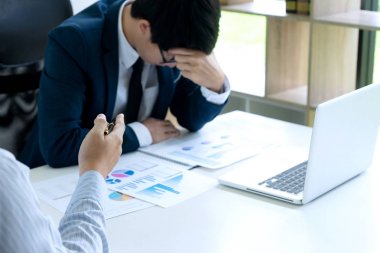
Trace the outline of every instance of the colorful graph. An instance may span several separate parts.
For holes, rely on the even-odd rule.
[[[157,184],[145,189],[139,193],[146,195],[153,198],[161,198],[166,195],[169,194],[173,194],[177,195],[182,193],[176,189],[180,186],[179,185],[183,179],[183,175],[182,174],[180,175],[175,177],[168,180],[164,182],[166,184]]]
[[[158,184],[141,191],[141,193],[149,196],[150,197],[156,198],[160,198],[165,195],[169,193],[176,194],[180,194],[180,192],[175,190],[175,189],[162,184]]]
[[[107,184],[116,184],[121,182],[123,181],[117,178],[110,178],[108,175],[106,179],[107,180],[105,180]]]
[[[125,194],[124,194],[117,192],[113,192],[108,195],[109,199],[116,201],[128,201],[126,200],[131,199],[131,197]]]
[[[134,173],[134,171],[130,170],[116,170],[111,172],[111,175],[116,178],[124,178],[132,176]]]

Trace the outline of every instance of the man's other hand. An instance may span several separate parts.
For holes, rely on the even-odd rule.
[[[157,143],[173,137],[176,137],[180,135],[180,131],[175,127],[171,121],[167,120],[162,120],[153,118],[149,118],[145,120],[141,123],[150,131],[152,138],[153,143]]]

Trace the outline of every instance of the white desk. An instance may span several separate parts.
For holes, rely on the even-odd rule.
[[[296,206],[219,185],[213,189],[201,195],[169,208],[153,207],[107,220],[107,227],[111,252],[122,252],[145,253],[149,252],[166,253],[206,253],[285,252],[321,252],[325,253],[330,252],[336,253],[341,252],[380,252],[380,187],[378,181],[380,177],[380,145],[378,145],[377,152],[373,166],[364,173],[338,188],[304,206]],[[51,169],[46,166],[31,170],[31,178],[33,182],[69,173],[78,168]],[[200,173],[216,178],[234,167],[217,170],[195,169]],[[58,223],[62,214],[46,204],[42,202],[42,209],[52,216],[54,220]],[[289,136],[296,136],[297,132],[285,123],[279,123],[279,127],[289,130]],[[258,158],[251,158],[233,166],[248,166]]]

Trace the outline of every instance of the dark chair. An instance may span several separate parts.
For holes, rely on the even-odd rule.
[[[0,3],[0,147],[8,150],[17,155],[21,149],[35,119],[37,114],[37,108],[36,103],[37,99],[40,75],[43,68],[43,60],[44,52],[47,42],[48,31],[73,14],[72,8],[70,0],[1,0]]]

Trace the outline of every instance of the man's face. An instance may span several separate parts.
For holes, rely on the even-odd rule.
[[[174,67],[176,66],[175,56],[171,54],[167,51],[161,49],[158,44],[152,43],[150,39],[150,37],[148,40],[141,44],[142,47],[137,48],[137,50],[140,56],[148,63],[161,66]]]

